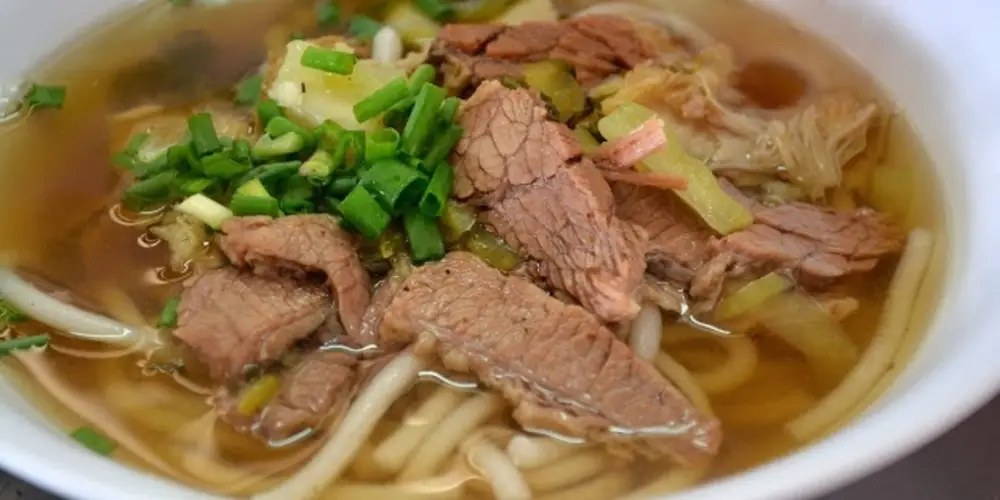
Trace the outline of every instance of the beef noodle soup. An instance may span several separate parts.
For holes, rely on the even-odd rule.
[[[5,179],[0,186],[0,350],[4,371],[73,438],[96,453],[215,494],[256,498],[613,498],[671,492],[772,461],[834,431],[867,406],[902,369],[932,311],[945,253],[940,202],[932,175],[899,110],[846,58],[766,12],[731,1],[678,1],[663,5],[535,0],[431,0],[341,4],[285,0],[265,2],[152,2],[127,11],[53,56],[5,107],[0,133]]]

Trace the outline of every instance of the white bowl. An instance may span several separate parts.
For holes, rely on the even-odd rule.
[[[741,499],[777,500],[815,496],[874,471],[936,437],[988,401],[1000,384],[1000,334],[995,334],[1000,308],[993,305],[1000,276],[1000,262],[996,258],[1000,236],[1000,201],[995,193],[1000,179],[1000,67],[994,54],[1000,38],[995,32],[995,20],[1000,18],[1000,4],[976,0],[811,0],[757,0],[786,14],[797,24],[834,42],[868,69],[909,116],[937,168],[945,201],[950,256],[940,306],[927,337],[912,362],[879,402],[851,424],[818,444],[759,468],[675,496],[678,500]],[[7,385],[0,385],[0,467],[70,499],[211,498],[159,477],[129,470],[95,455],[72,442]],[[11,82],[37,60],[106,13],[136,0],[0,0],[0,82]]]

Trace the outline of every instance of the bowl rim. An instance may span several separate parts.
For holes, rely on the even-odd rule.
[[[817,496],[883,467],[947,431],[984,404],[1000,389],[1000,373],[993,353],[1000,351],[1000,338],[987,335],[992,320],[1000,316],[977,291],[990,290],[989,283],[1000,281],[1000,266],[973,269],[973,263],[982,263],[1000,240],[1000,221],[990,220],[992,208],[982,196],[988,194],[986,183],[980,182],[1000,160],[1000,156],[972,156],[970,151],[989,151],[984,147],[1000,142],[1000,127],[994,126],[986,133],[961,143],[960,162],[970,176],[965,181],[968,200],[944,200],[965,205],[958,211],[968,217],[945,227],[953,244],[945,273],[945,290],[956,295],[954,300],[942,301],[928,331],[943,330],[946,318],[984,333],[969,339],[936,368],[913,379],[911,389],[888,399],[883,395],[871,409],[831,435],[788,456],[729,477],[710,482],[669,497],[675,500],[703,500],[738,497],[745,500],[777,500]],[[129,487],[145,487],[144,498],[218,498],[188,489],[171,481],[92,456],[78,450],[57,450],[80,466],[63,468],[53,473],[49,451],[28,446],[0,447],[0,467],[20,478],[67,498],[130,498],[133,492],[120,485],[102,480],[109,472],[130,475]],[[904,8],[890,0],[868,0],[865,9],[888,14],[895,19],[888,31],[916,31],[929,26],[980,18],[998,8],[977,4],[975,0],[954,0],[944,7],[931,0],[915,0]],[[944,47],[956,43],[952,32],[930,32],[917,33],[917,43],[952,76],[972,61],[988,61],[986,49],[949,60]],[[980,67],[985,79],[975,88],[978,93],[991,83],[1000,83],[1000,67],[992,68]],[[788,15],[795,0],[757,0]],[[960,300],[969,300],[960,310],[978,313],[975,323],[958,318]],[[36,426],[35,417],[9,409],[19,423]],[[0,442],[15,441],[16,429],[0,429]],[[994,234],[973,234],[968,228],[997,228]],[[993,104],[1000,104],[1000,84],[990,90]],[[953,77],[950,83],[962,89],[974,84]],[[837,39],[818,26],[809,26],[823,38]],[[928,402],[947,401],[948,405],[928,410]],[[121,8],[137,0],[108,0]],[[821,2],[810,8],[823,9],[833,2]],[[859,449],[868,450],[866,454],[849,451]],[[970,382],[969,373],[980,377]]]

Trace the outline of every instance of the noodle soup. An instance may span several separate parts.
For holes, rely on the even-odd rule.
[[[870,403],[907,360],[931,312],[937,285],[945,253],[935,182],[904,118],[861,71],[835,51],[754,7],[732,2],[675,2],[669,10],[626,4],[522,2],[484,13],[473,4],[435,4],[449,15],[402,2],[377,7],[288,1],[208,6],[150,4],[113,20],[36,73],[40,92],[65,85],[65,100],[11,108],[0,142],[12,168],[2,187],[1,253],[11,274],[0,276],[7,341],[3,368],[62,426],[94,451],[214,494],[268,498],[367,497],[436,498],[609,498],[674,491],[771,461],[826,435]],[[518,179],[516,152],[505,157],[502,139],[519,133],[501,127],[522,122],[583,152],[528,155],[525,164],[546,173]],[[532,22],[573,41],[594,19],[610,23],[636,45],[621,50],[610,36],[597,53],[557,39],[533,46]],[[389,198],[379,176],[387,161],[419,182]],[[595,374],[571,353],[570,340],[609,346]],[[574,324],[574,335],[540,343],[551,331],[531,305]],[[400,98],[365,121],[354,106],[395,90]],[[439,211],[425,207],[441,163],[451,172]],[[573,377],[612,378],[579,391],[545,359],[559,359]],[[784,246],[808,246],[806,253],[784,255],[747,236],[776,235]],[[515,355],[488,340],[499,332],[535,347]],[[446,25],[460,21],[491,26],[472,42]],[[440,92],[421,146],[419,105]],[[600,200],[605,190],[617,206],[557,209],[576,200]],[[340,240],[311,255],[298,254],[313,238]],[[454,301],[445,309],[413,291],[421,287]],[[730,217],[722,217],[697,196],[724,201]],[[501,163],[489,164],[482,138],[495,142]],[[357,212],[350,209],[363,190],[375,204]],[[677,241],[691,241],[695,256],[674,252]],[[426,162],[439,141],[447,146],[438,162]],[[470,277],[455,294],[451,273]],[[520,225],[545,209],[553,219]],[[478,175],[493,165],[500,183]],[[507,109],[509,121],[494,123],[496,109]],[[779,219],[794,210],[801,228]],[[628,396],[614,408],[613,387]],[[605,58],[592,68],[576,57]],[[627,376],[608,367],[626,362]],[[149,189],[168,177],[169,188]]]

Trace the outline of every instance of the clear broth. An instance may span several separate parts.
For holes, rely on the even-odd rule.
[[[160,281],[168,260],[164,245],[142,245],[145,228],[114,223],[111,211],[126,180],[110,162],[111,153],[124,147],[134,122],[115,115],[138,105],[155,102],[184,107],[227,88],[264,59],[267,27],[282,25],[272,37],[285,37],[308,19],[311,6],[295,0],[248,2],[210,9],[170,9],[163,5],[144,6],[111,20],[80,43],[68,46],[46,67],[37,70],[37,81],[68,84],[69,93],[65,108],[3,125],[0,134],[0,157],[5,158],[0,187],[0,263],[17,266],[59,285],[108,312],[114,312],[113,293],[125,293],[145,318],[155,318],[164,299],[178,292],[179,284]],[[206,418],[210,410],[206,395],[188,391],[165,374],[156,374],[137,356],[113,356],[110,349],[55,336],[52,348],[29,366],[6,358],[2,366],[43,409],[68,428],[88,423],[114,436],[131,435],[146,452],[122,445],[114,457],[134,466],[159,472],[202,489],[229,494],[246,494],[276,482],[305,460],[319,439],[278,451]],[[793,98],[783,95],[841,86],[890,106],[891,101],[846,57],[774,16],[737,1],[670,1],[672,7],[733,47],[749,67],[747,85],[761,90],[775,107]],[[723,449],[706,477],[721,477],[759,465],[806,446],[785,434],[782,425],[822,396],[801,356],[776,340],[756,338],[761,362],[750,384],[711,400],[726,433]],[[924,226],[944,237],[942,206],[932,169],[903,117],[897,114],[890,127],[881,166],[852,174],[860,196],[877,208],[893,214],[908,227]],[[870,275],[845,282],[838,289],[858,299],[861,307],[843,325],[860,348],[866,346],[875,330],[894,262],[886,262]],[[932,314],[947,252],[945,244],[938,244],[917,310],[905,347],[886,381],[901,369]],[[680,344],[669,353],[695,372],[720,356],[709,344]],[[395,406],[379,429],[408,424],[405,414],[427,390],[420,386]],[[379,481],[365,472],[363,456],[346,475],[346,481]],[[639,462],[634,471],[637,482],[667,467]],[[219,481],[210,485],[191,472],[211,469]],[[55,399],[49,388],[62,387],[72,398]],[[485,490],[473,487],[467,497],[482,498]],[[45,331],[39,324],[27,328]]]

